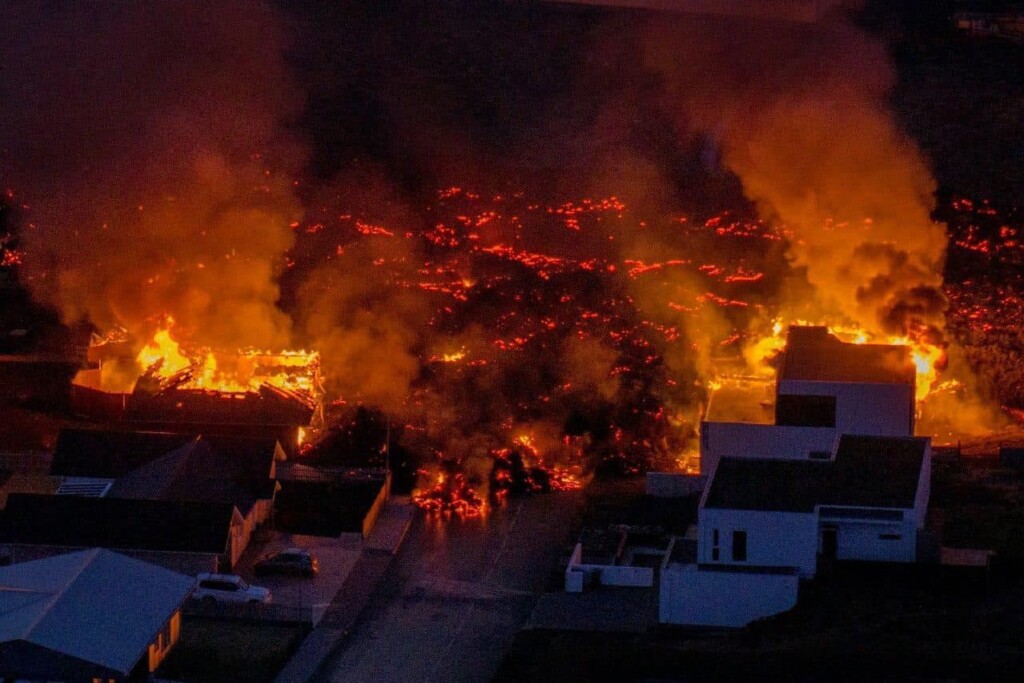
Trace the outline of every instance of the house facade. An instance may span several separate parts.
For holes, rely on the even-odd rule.
[[[799,580],[814,578],[822,559],[891,562],[916,562],[918,530],[923,529],[930,491],[931,439],[914,437],[916,371],[907,346],[843,343],[821,327],[790,328],[775,382],[727,387],[732,394],[713,396],[701,432],[701,467],[708,480],[698,506],[696,562],[665,562],[660,577],[660,618],[663,623],[732,627],[787,610],[796,604]],[[716,397],[727,400],[723,410],[714,411]]]
[[[748,380],[746,389],[714,393],[701,426],[701,470],[709,475],[722,457],[779,458],[826,458],[834,451],[839,435],[913,436],[915,427],[915,385],[916,371],[908,346],[846,343],[834,337],[823,327],[791,327],[774,386],[765,381]],[[754,405],[737,410],[734,404],[746,401]]]
[[[834,454],[828,461],[742,458],[727,458],[720,461],[703,495],[698,510],[697,564],[665,566],[661,576],[661,620],[670,623],[736,626],[795,606],[799,579],[814,578],[820,559],[913,563],[917,557],[917,534],[924,524],[930,490],[931,450],[928,438],[843,436],[839,440]],[[709,608],[709,601],[724,607]]]
[[[98,548],[0,567],[0,676],[5,680],[41,680],[74,683],[147,681],[180,637],[181,607],[193,589],[193,578]]]

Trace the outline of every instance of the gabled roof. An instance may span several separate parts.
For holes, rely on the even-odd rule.
[[[0,643],[21,640],[124,674],[128,673],[145,653],[148,646],[191,592],[195,580],[172,571],[101,549],[92,549],[0,567]]]
[[[835,382],[903,384],[914,385],[916,370],[909,347],[900,345],[867,344],[845,343],[833,336],[826,327],[804,326],[791,326],[788,331],[787,342],[778,376],[779,381],[793,380]]]
[[[834,460],[823,461],[749,458],[724,458],[719,462],[709,486],[704,508],[797,512],[812,513],[817,505],[910,509],[914,506],[928,439],[913,437],[877,437],[844,435],[840,439]]]
[[[176,434],[165,432],[131,432],[127,431],[68,428],[60,431],[50,471],[51,475],[108,478],[122,477],[137,467],[189,442],[195,437],[187,434]]]
[[[283,456],[283,452],[275,437],[204,435],[178,433],[68,428],[60,431],[50,473],[56,476],[78,476],[108,478],[122,477],[130,472],[171,452],[201,441],[226,458],[222,463],[226,468],[217,472],[219,476],[262,478],[270,477],[271,463]]]
[[[190,552],[220,554],[226,551],[232,522],[236,513],[235,507],[228,503],[184,502],[23,494],[12,494],[0,518],[0,541],[10,543],[75,547],[102,547],[115,549]]]
[[[193,436],[155,432],[76,430],[63,431],[51,471],[54,475],[116,479],[107,496],[123,498],[231,503],[246,512],[256,500],[273,497],[274,483],[271,477],[275,461],[283,453],[276,439],[264,437]]]

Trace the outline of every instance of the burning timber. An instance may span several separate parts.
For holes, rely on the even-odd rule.
[[[127,339],[97,339],[89,349],[87,358],[92,367],[78,371],[72,384],[72,408],[77,414],[99,421],[124,424],[133,429],[275,436],[289,452],[295,451],[307,427],[319,428],[323,421],[323,393],[319,371],[319,357],[316,353],[247,351],[228,354],[205,351],[200,355],[181,354],[176,344],[164,353],[153,354],[150,345],[134,357]],[[232,367],[232,374],[210,372],[219,363],[221,367]]]

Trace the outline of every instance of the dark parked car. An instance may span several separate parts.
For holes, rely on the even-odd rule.
[[[255,575],[280,574],[290,574],[311,577],[315,575],[319,569],[318,559],[305,549],[291,548],[265,556],[256,562],[252,568]]]

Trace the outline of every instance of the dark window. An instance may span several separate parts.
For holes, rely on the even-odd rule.
[[[734,531],[732,538],[732,557],[733,561],[747,561],[747,531]]]
[[[800,395],[784,395],[780,394],[777,398],[776,405],[776,425],[823,427],[834,427],[836,419],[836,398],[832,396]]]
[[[719,536],[719,530],[714,528],[713,533],[712,556],[712,561],[717,561],[720,559]]]
[[[883,540],[902,540],[902,534],[890,533],[883,533],[879,534],[879,538]]]

